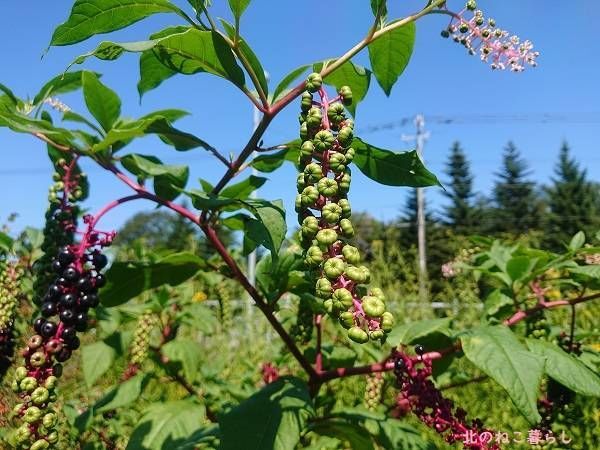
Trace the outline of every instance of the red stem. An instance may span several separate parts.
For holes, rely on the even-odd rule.
[[[321,373],[322,369],[322,323],[323,317],[320,313],[315,316],[314,322],[316,327],[317,332],[316,353],[315,364],[315,368],[317,373]]]

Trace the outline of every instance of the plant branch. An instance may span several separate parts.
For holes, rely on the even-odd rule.
[[[322,371],[322,325],[323,317],[320,313],[315,316],[314,322],[316,327],[317,333],[316,351],[315,364],[315,369],[318,374]]]

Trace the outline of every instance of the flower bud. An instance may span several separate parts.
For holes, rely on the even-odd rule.
[[[319,278],[316,283],[315,290],[318,297],[323,299],[327,299],[331,297],[333,291],[331,283],[327,278]]]
[[[348,106],[352,104],[353,100],[353,95],[350,87],[348,86],[342,86],[339,90],[338,92],[341,98],[344,105]]]
[[[316,239],[319,244],[324,246],[328,246],[332,244],[338,240],[338,236],[335,230],[331,229],[320,229],[316,235]]]
[[[326,276],[331,279],[335,279],[344,273],[345,263],[341,259],[335,258],[330,258],[325,262],[323,267],[323,271]]]
[[[361,259],[360,252],[356,247],[349,245],[345,245],[342,250],[342,253],[347,263],[352,264],[357,264],[359,263]]]
[[[339,223],[343,236],[347,238],[351,238],[353,237],[355,233],[352,224],[350,220],[346,218],[342,219],[341,219]]]
[[[311,246],[306,253],[305,261],[307,265],[312,266],[316,266],[322,263],[324,258],[323,257],[323,253],[321,249],[317,246]]]
[[[340,220],[342,212],[342,208],[336,203],[328,203],[323,207],[321,215],[326,222],[331,224],[336,223]]]
[[[344,154],[335,152],[337,153],[332,154],[329,159],[329,165],[331,169],[334,173],[340,173],[344,171],[346,166],[346,158]]]
[[[310,92],[311,93],[313,93],[317,91],[321,88],[323,80],[320,74],[314,72],[310,74],[309,74],[306,81],[306,90]]]
[[[346,329],[348,329],[354,326],[354,316],[352,312],[347,311],[340,313],[339,320],[340,324]]]
[[[308,207],[313,206],[319,197],[319,192],[316,187],[312,186],[308,186],[302,191],[301,196],[301,206]]]
[[[348,331],[348,337],[353,341],[359,343],[364,343],[368,342],[369,338],[367,332],[366,332],[361,328],[356,326],[352,326]]]
[[[362,297],[362,307],[366,315],[372,318],[380,317],[385,311],[385,305],[383,301],[376,297],[368,296]]]
[[[303,93],[301,97],[301,109],[304,113],[305,112],[309,111],[313,105],[312,103],[313,101],[313,97],[311,93],[306,91]]]
[[[331,132],[327,130],[320,130],[315,136],[313,140],[314,145],[317,150],[322,152],[330,149],[334,143],[335,139]]]
[[[321,178],[317,184],[317,188],[320,194],[326,197],[335,197],[338,191],[338,186],[337,182],[333,179],[329,178]]]

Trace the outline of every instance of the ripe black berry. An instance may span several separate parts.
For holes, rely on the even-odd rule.
[[[405,366],[404,362],[403,360],[399,358],[400,359],[396,359],[394,363],[394,371],[396,374],[400,373],[404,370]]]
[[[79,290],[83,292],[87,292],[93,288],[93,286],[90,280],[87,276],[82,276],[84,277],[79,278],[76,285]]]
[[[41,310],[41,314],[45,317],[50,317],[56,314],[57,312],[57,307],[56,303],[47,302],[42,305]]]
[[[77,280],[79,276],[79,272],[73,267],[69,267],[64,270],[62,274],[64,278],[68,281],[73,282]]]
[[[73,338],[66,341],[65,340],[65,344],[68,348],[68,349],[72,351],[78,349],[80,346],[80,341],[78,337],[73,337]]]
[[[422,344],[416,344],[414,348],[415,353],[420,356],[424,354],[425,350]]]
[[[62,311],[61,311],[59,315],[60,321],[66,324],[70,324],[74,322],[75,318],[75,315],[72,309],[66,309]]]
[[[48,289],[47,296],[54,299],[58,297],[61,293],[62,292],[60,287],[59,286],[55,284],[51,284]]]
[[[60,273],[62,272],[63,268],[62,264],[57,260],[54,260],[52,263],[52,268],[55,272]]]
[[[63,266],[67,266],[69,264],[74,261],[75,256],[74,255],[68,248],[69,247],[63,247],[58,255],[58,260]]]
[[[53,375],[57,377],[61,377],[63,370],[63,366],[60,364],[55,364],[52,369],[52,371]]]
[[[75,337],[76,337],[76,332],[75,328],[71,327],[66,327],[62,330],[61,337],[61,338],[65,340],[69,340]]]
[[[48,338],[52,336],[56,333],[57,328],[56,324],[55,324],[51,322],[45,322],[42,326],[40,332],[40,333],[43,337]]]
[[[95,285],[98,289],[99,288],[103,287],[106,283],[106,279],[104,275],[102,274],[97,274],[95,278]]]
[[[61,362],[65,362],[66,361],[70,358],[71,354],[71,350],[68,349],[68,348],[64,348],[58,353],[57,353],[55,357],[57,361]]]
[[[106,256],[104,254],[100,253],[94,253],[92,261],[94,266],[96,270],[100,270],[106,266],[108,261]]]
[[[42,327],[46,322],[46,320],[45,319],[40,317],[41,318],[37,318],[34,322],[33,327],[36,332],[37,333],[41,333]]]
[[[90,293],[81,297],[80,301],[80,305],[83,307],[88,307],[86,308],[94,307],[98,306],[99,302],[99,299],[96,293]]]
[[[68,293],[61,296],[59,303],[62,308],[71,308],[75,306],[76,304],[76,297],[72,294]]]

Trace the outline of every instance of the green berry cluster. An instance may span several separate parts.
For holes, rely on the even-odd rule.
[[[41,248],[44,253],[36,262],[34,266],[35,275],[34,288],[35,298],[41,299],[54,278],[54,272],[52,268],[52,262],[60,247],[72,244],[74,239],[75,223],[80,212],[76,203],[85,199],[87,195],[87,177],[80,170],[74,159],[59,158],[54,161],[55,171],[52,176],[54,181],[50,188],[48,197],[49,205],[45,215],[44,239]]]
[[[366,377],[366,385],[364,397],[364,405],[367,409],[371,411],[375,411],[378,405],[380,404],[382,396],[384,384],[384,379],[382,373],[374,373],[376,374],[371,374]]]
[[[221,325],[224,330],[231,330],[233,326],[233,313],[231,303],[231,295],[230,290],[226,282],[222,281],[223,282],[218,283],[215,288],[219,304],[219,312]]]
[[[11,364],[14,353],[15,344],[14,337],[14,322],[18,301],[17,295],[20,289],[19,280],[23,273],[22,267],[17,263],[5,261],[0,261],[0,380],[1,380]]]
[[[157,317],[153,312],[148,311],[142,314],[138,320],[130,350],[130,364],[134,366],[139,367],[147,359],[150,345],[150,336],[152,331],[158,322]]]
[[[312,337],[314,327],[313,316],[313,311],[307,299],[301,298],[298,305],[298,311],[296,317],[296,323],[290,328],[290,334],[296,342],[303,344],[308,344]]]
[[[307,78],[306,91],[301,95],[300,136],[302,140],[298,164],[301,171],[297,178],[297,194],[295,207],[300,225],[300,236],[306,263],[316,276],[315,291],[329,314],[338,319],[342,326],[347,329],[349,338],[356,342],[364,343],[370,340],[383,340],[394,324],[392,313],[386,311],[385,299],[381,289],[374,288],[367,290],[365,286],[370,282],[370,270],[362,264],[359,249],[349,244],[355,233],[351,220],[351,208],[348,198],[351,180],[350,166],[356,152],[352,147],[354,124],[346,115],[345,107],[353,102],[350,88],[345,86],[340,89],[337,98],[330,100],[322,87],[320,74],[314,73]],[[320,101],[316,101],[312,95],[317,91]]]

